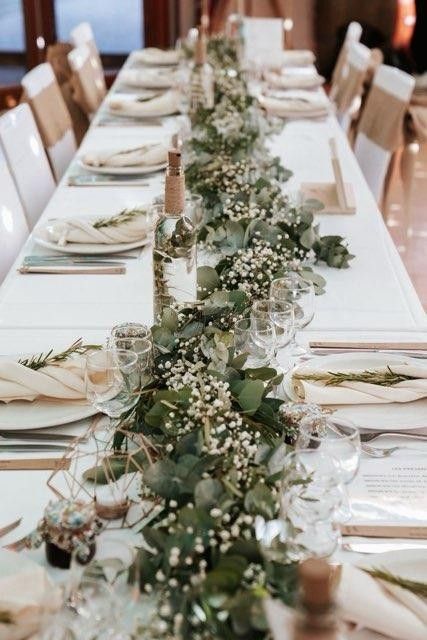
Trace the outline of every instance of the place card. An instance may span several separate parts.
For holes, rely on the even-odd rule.
[[[400,458],[367,460],[363,459],[357,476],[349,486],[349,497],[352,516],[350,521],[341,527],[343,535],[360,535],[376,537],[398,537],[421,538],[427,537],[427,463],[422,455],[409,460]]]

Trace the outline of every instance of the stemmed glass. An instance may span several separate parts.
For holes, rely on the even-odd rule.
[[[107,348],[92,353],[87,356],[86,367],[86,394],[89,401],[101,412],[112,418],[118,419],[126,412],[133,408],[138,401],[141,378],[138,363],[138,357],[136,353],[122,349],[113,349]]]
[[[289,454],[285,460],[282,478],[281,505],[282,518],[289,523],[289,542],[299,554],[313,555],[322,557],[331,555],[335,550],[339,542],[340,536],[334,525],[334,516],[340,500],[340,479],[337,472],[338,462],[334,457],[315,449],[299,449]]]
[[[275,332],[274,358],[277,359],[277,354],[279,350],[287,346],[293,337],[294,329],[294,311],[292,303],[279,301],[272,299],[260,300],[254,303],[251,310],[251,321],[254,323],[263,320],[272,322]],[[287,370],[288,366],[283,369]]]
[[[356,475],[360,464],[361,448],[360,432],[352,422],[333,415],[323,416],[308,416],[301,421],[299,433],[295,446],[296,450],[307,449],[319,451],[333,456],[338,461],[337,472],[341,483],[346,486],[350,484]],[[342,501],[335,514],[339,522],[344,522],[350,520],[351,514],[347,491],[342,490]]]
[[[234,326],[234,351],[236,355],[247,354],[248,356],[247,364],[252,367],[256,367],[268,364],[272,357],[274,352],[275,334],[274,327],[271,321],[260,320],[260,322],[254,324],[250,318],[243,318],[242,320],[238,320]]]
[[[314,316],[315,304],[315,293],[313,284],[305,280],[296,272],[291,272],[284,277],[273,280],[270,286],[270,298],[279,302],[289,302],[293,304],[294,308],[294,320],[295,328],[300,330],[307,326],[312,320]],[[298,344],[296,340],[296,330],[291,342],[291,355],[296,356],[300,356],[306,354],[308,350],[304,347]]]

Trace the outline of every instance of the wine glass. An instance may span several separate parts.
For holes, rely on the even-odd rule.
[[[268,363],[275,357],[276,343],[276,333],[274,325],[269,316],[266,317],[256,316],[251,316],[250,325],[251,323],[251,336],[254,343],[264,351],[264,358]]]
[[[234,351],[236,356],[244,354],[248,355],[247,364],[255,367],[264,364],[266,358],[264,349],[255,343],[253,336],[253,332],[250,318],[244,318],[235,323],[233,331]]]
[[[153,363],[153,349],[150,332],[150,338],[146,337],[110,337],[108,341],[108,348],[127,350],[131,352],[136,353],[138,366],[141,379],[141,388],[147,385],[151,379]]]
[[[281,494],[281,515],[289,523],[292,534],[290,541],[301,554],[323,557],[331,555],[337,547],[340,539],[339,532],[334,525],[334,515],[340,500],[339,488],[341,483],[337,472],[338,462],[334,457],[316,449],[301,449],[291,452],[285,459],[282,481]]]
[[[301,421],[299,434],[295,445],[296,449],[315,449],[331,455],[338,461],[338,473],[341,483],[346,486],[350,484],[356,475],[360,464],[361,448],[360,432],[352,422],[333,415],[307,416]],[[344,522],[350,520],[351,514],[347,491],[343,491],[341,504],[336,513],[338,520]]]
[[[89,401],[101,412],[112,418],[118,419],[126,412],[133,408],[138,401],[140,385],[140,375],[137,354],[129,350],[105,348],[92,353],[87,356],[86,367],[86,394]]]
[[[289,302],[293,304],[294,308],[294,320],[295,328],[300,330],[307,326],[312,320],[314,316],[315,300],[315,293],[313,284],[305,280],[296,272],[291,272],[284,277],[273,280],[270,286],[270,297],[279,302]],[[307,349],[296,342],[296,330],[291,343],[291,354],[294,356],[301,356],[307,353]]]
[[[289,344],[293,336],[294,330],[294,311],[292,303],[279,301],[271,299],[257,301],[253,304],[251,312],[251,318],[259,317],[271,320],[274,326],[276,339],[275,350],[275,357],[277,362],[277,352]],[[285,373],[289,367],[289,363],[286,363],[285,367],[281,367],[279,363],[276,365]]]

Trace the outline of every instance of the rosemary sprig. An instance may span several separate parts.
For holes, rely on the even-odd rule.
[[[425,598],[427,598],[427,583],[409,580],[393,574],[385,569],[377,568],[368,569],[364,568],[363,570],[374,578],[382,580],[408,590],[415,594]]]
[[[0,610],[0,623],[3,624],[11,624],[13,623],[13,619],[11,614],[7,611]]]
[[[131,209],[125,209],[120,212],[114,216],[106,218],[101,218],[94,222],[93,227],[97,229],[108,227],[116,227],[129,222],[133,220],[137,216],[145,214],[147,210],[140,208],[136,207]]]
[[[388,387],[393,386],[404,381],[417,379],[416,376],[395,373],[389,366],[384,370],[366,370],[358,373],[346,372],[332,372],[306,373],[297,373],[293,374],[293,378],[299,380],[310,380],[323,382],[325,386],[337,386],[345,382],[361,382]]]
[[[41,353],[25,359],[18,360],[19,363],[26,367],[34,370],[38,370],[49,365],[55,364],[67,360],[71,355],[76,354],[83,355],[91,350],[100,349],[101,345],[87,345],[82,343],[82,338],[81,337],[62,352],[54,354],[53,349],[46,353]]]

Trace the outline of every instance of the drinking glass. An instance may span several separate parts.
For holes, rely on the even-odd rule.
[[[145,386],[151,381],[153,362],[153,347],[151,338],[133,337],[110,337],[108,341],[108,347],[113,349],[130,351],[137,354],[137,362],[140,375],[140,385],[142,389]]]
[[[337,461],[338,465],[337,470],[341,483],[346,486],[350,484],[356,475],[360,464],[361,448],[361,443],[359,430],[352,422],[333,415],[324,416],[308,416],[301,421],[299,434],[296,443],[296,449],[312,449],[332,455]],[[337,519],[341,522],[349,521],[351,514],[347,491],[343,490],[341,503],[336,512]]]
[[[265,359],[269,362],[274,358],[276,349],[276,333],[274,325],[269,316],[265,317],[251,316],[250,325],[251,323],[251,334],[253,342],[265,352]]]
[[[300,330],[307,326],[312,320],[314,316],[315,304],[315,296],[314,287],[312,283],[305,280],[296,272],[291,272],[284,277],[273,280],[270,286],[270,298],[282,303],[285,302],[292,303],[294,308],[294,318],[295,332],[291,342],[291,354],[294,356],[300,356],[307,353],[307,349],[296,342],[296,330]]]
[[[86,394],[89,401],[101,412],[112,418],[120,418],[122,414],[134,407],[138,400],[140,385],[140,375],[138,363],[138,357],[136,353],[122,349],[112,349],[106,348],[95,352],[88,355],[86,365]]]
[[[264,347],[255,342],[254,335],[250,319],[245,318],[238,321],[234,326],[234,351],[236,356],[242,354],[247,354],[248,358],[246,364],[255,367],[265,364],[267,359]]]
[[[294,330],[294,312],[292,303],[277,301],[271,298],[269,299],[256,301],[253,305],[251,311],[251,318],[262,318],[271,320],[274,326],[276,339],[275,344],[275,351],[274,356],[277,362],[277,358],[278,351],[285,348],[290,342],[293,336]],[[285,373],[289,367],[288,361],[283,368],[278,362],[277,367]]]
[[[197,231],[199,230],[204,220],[204,209],[202,196],[198,194],[193,194],[187,191],[186,190],[185,199],[185,214],[192,222]],[[154,198],[153,203],[154,212],[158,215],[158,210],[154,209],[159,205],[161,205],[163,209],[164,201],[164,195],[159,195]]]
[[[315,449],[300,449],[289,454],[285,459],[282,481],[281,494],[281,510],[282,518],[289,523],[290,538],[288,542],[299,552],[300,558],[305,555],[323,557],[331,555],[337,547],[340,537],[335,525],[334,515],[341,496],[339,492],[340,480],[337,472],[338,463],[335,458]]]

